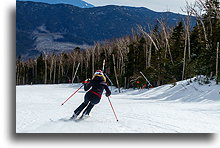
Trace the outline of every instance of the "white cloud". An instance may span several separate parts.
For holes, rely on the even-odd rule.
[[[113,5],[121,5],[128,6],[141,7],[145,7],[155,11],[160,11],[158,12],[165,11],[170,11],[179,13],[183,13],[181,9],[182,8],[184,8],[186,4],[186,1],[189,1],[187,2],[192,3],[196,1],[196,0],[83,0],[85,1],[92,4],[96,6]]]

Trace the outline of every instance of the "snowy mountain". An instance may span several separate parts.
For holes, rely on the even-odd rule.
[[[158,12],[164,12],[168,11],[178,13],[183,14],[183,10],[182,12],[181,8],[184,8],[186,4],[186,1],[190,3],[192,3],[196,1],[197,0],[83,0],[94,5],[95,6],[115,5],[123,6],[138,7],[143,7],[151,9]]]
[[[143,7],[135,8],[137,7],[114,6],[113,5],[100,7],[86,8],[81,8],[70,5],[62,4],[51,4],[31,2],[17,2],[16,9],[16,55],[28,58],[32,56],[38,56],[42,51],[53,52],[62,52],[71,50],[78,46],[82,48],[93,45],[94,42],[103,41],[114,38],[122,37],[131,34],[131,29],[140,25],[149,30],[149,24],[153,26],[157,23],[157,19],[165,18],[170,27],[174,26],[186,16],[168,12],[160,13]]]
[[[89,8],[94,7],[93,5],[86,2],[82,0],[15,0],[18,1],[28,1],[37,2],[41,2],[51,4],[68,4],[82,8]]]
[[[219,86],[213,81],[209,84],[200,84],[195,79],[191,79],[192,81],[188,80],[177,82],[177,85],[166,85],[150,89],[136,90],[130,89],[118,94],[117,89],[113,88],[112,91],[111,101],[113,105],[119,120],[117,123],[107,98],[103,95],[99,104],[95,106],[91,113],[92,117],[86,119],[78,122],[70,121],[64,123],[64,119],[68,119],[79,104],[83,101],[85,91],[82,89],[77,93],[67,102],[62,107],[61,105],[75,90],[79,88],[81,84],[37,85],[32,85],[16,86],[16,133],[219,133],[220,111]]]

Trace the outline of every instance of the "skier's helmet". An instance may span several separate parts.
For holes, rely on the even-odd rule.
[[[94,74],[92,79],[98,81],[102,81],[106,82],[106,79],[104,75],[102,70],[97,70]]]

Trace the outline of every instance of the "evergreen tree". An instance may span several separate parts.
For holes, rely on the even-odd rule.
[[[184,49],[184,26],[182,22],[178,22],[180,23],[173,29],[173,32],[170,41],[170,48],[172,53],[174,64],[174,65],[169,64],[170,66],[171,73],[173,74],[176,79],[177,80],[181,80],[182,74],[183,57]]]
[[[191,68],[194,73],[199,75],[200,74],[207,75],[209,76],[210,74],[215,72],[215,70],[216,64],[215,66],[217,42],[220,42],[220,30],[219,9],[219,4],[218,0],[207,0],[205,4],[205,12],[202,17],[205,27],[207,39],[207,42],[205,39],[204,35],[204,31],[201,24],[200,25],[199,21],[192,31],[191,36],[191,43],[192,57],[194,60],[190,65]]]

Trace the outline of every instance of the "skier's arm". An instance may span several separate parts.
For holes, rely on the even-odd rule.
[[[92,83],[90,82],[85,84],[84,85],[84,89],[85,91],[89,90],[92,86]]]
[[[104,85],[104,88],[106,92],[106,95],[107,97],[111,95],[111,91],[109,89],[107,85]]]

